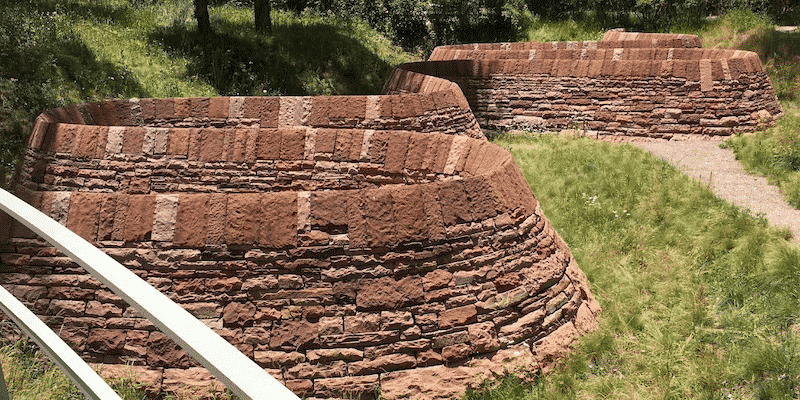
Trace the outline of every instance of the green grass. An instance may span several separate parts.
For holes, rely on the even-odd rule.
[[[7,5],[0,14],[0,186],[5,186],[36,116],[47,109],[78,103],[117,98],[212,96],[221,95],[281,95],[378,94],[392,66],[414,59],[362,22],[351,19],[326,18],[310,13],[301,15],[273,10],[273,34],[258,35],[252,27],[252,9],[223,5],[209,8],[215,34],[206,38],[198,37],[192,12],[192,0],[135,1],[117,0],[26,0]]]
[[[0,361],[11,400],[81,400],[85,398],[79,390],[50,360],[37,346],[24,337],[14,342],[4,341],[0,343]],[[141,400],[148,396],[141,385],[125,379],[117,379],[108,383],[123,400]],[[168,395],[165,399],[174,398]]]
[[[611,145],[577,137],[569,138],[545,135],[533,137],[501,137],[495,143],[510,148],[550,220],[568,243],[603,307],[599,330],[583,338],[576,352],[552,373],[525,383],[514,377],[504,379],[498,387],[473,392],[467,399],[525,399],[620,398],[775,399],[800,397],[800,351],[797,301],[800,296],[800,250],[784,241],[791,234],[768,227],[765,219],[736,208],[714,197],[704,185],[689,180],[670,166],[628,145]],[[704,47],[739,48],[759,53],[786,113],[772,129],[727,141],[744,165],[771,178],[795,205],[800,205],[800,122],[800,33],[776,33],[768,19],[748,12],[734,11],[701,27],[675,25],[674,32],[699,34]],[[589,20],[581,22],[544,23],[535,40],[586,40],[598,24]]]
[[[774,127],[751,135],[738,136],[727,141],[725,145],[733,150],[737,158],[748,170],[766,176],[772,184],[778,185],[789,203],[796,208],[800,208],[800,32],[785,33],[775,31],[770,21],[764,17],[742,11],[734,11],[701,32],[703,45],[707,47],[738,48],[757,52],[765,66],[774,89],[780,100],[786,115],[780,119]]]
[[[273,12],[273,35],[259,35],[252,31],[252,14],[250,10],[229,6],[220,6],[211,9],[212,25],[216,32],[209,38],[199,38],[190,24],[174,24],[158,29],[148,34],[151,42],[159,44],[170,56],[186,58],[189,73],[200,77],[211,84],[223,95],[319,95],[342,94],[379,94],[392,66],[413,59],[400,51],[359,21],[327,18],[311,13],[299,15],[286,12]]]
[[[587,17],[583,20],[578,21],[574,20],[551,21],[535,17],[533,17],[522,35],[524,40],[535,42],[566,41],[581,41],[600,40],[603,36],[607,29],[601,22],[590,17]]]
[[[508,379],[495,391],[472,394],[469,399],[632,398],[744,398],[764,392],[795,395],[800,378],[797,343],[791,332],[798,314],[797,309],[800,251],[786,242],[786,233],[769,226],[765,220],[717,199],[706,186],[691,180],[671,166],[630,145],[614,145],[581,137],[564,137],[542,134],[519,137],[500,137],[495,143],[510,149],[551,222],[569,245],[603,307],[598,330],[583,339],[577,351],[553,373],[538,379],[535,386],[521,391],[519,382]]]

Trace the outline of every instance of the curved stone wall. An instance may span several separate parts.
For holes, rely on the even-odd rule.
[[[663,37],[621,32],[616,35],[626,34],[623,41],[530,43],[515,45],[442,46],[435,49],[429,61],[405,64],[396,69],[384,89],[384,93],[414,93],[418,87],[406,82],[417,74],[438,76],[457,83],[464,93],[479,123],[484,129],[501,130],[520,127],[553,129],[576,128],[598,136],[617,138],[641,137],[675,139],[729,135],[756,130],[769,124],[783,112],[757,53],[736,50],[661,47],[690,39]]]
[[[158,99],[104,102],[53,110],[39,117],[15,178],[16,194],[102,249],[197,316],[299,394],[317,397],[369,397],[378,387],[385,398],[427,398],[459,395],[466,387],[516,364],[527,370],[549,365],[566,351],[582,332],[592,329],[599,308],[566,245],[547,220],[509,152],[478,137],[461,93],[452,90],[431,98],[434,108],[453,115],[434,118],[419,94],[360,97]],[[128,371],[154,388],[173,391],[185,384],[207,385],[211,377],[139,314],[65,257],[16,223],[2,221],[0,231],[1,283],[26,303],[88,360],[102,364],[107,374]],[[414,78],[423,93],[442,80],[421,76]],[[332,118],[366,105],[377,104],[348,119]]]
[[[414,95],[405,94],[374,96],[313,96],[182,98],[114,100],[49,110],[38,117],[34,129],[35,140],[40,140],[51,123],[65,123],[103,126],[169,128],[191,127],[196,128],[280,128],[302,126],[318,128],[394,130],[401,129],[423,132],[437,132],[486,139],[471,112],[469,105],[457,85],[452,82],[431,76],[420,76],[418,81],[406,83],[419,85]]]
[[[552,228],[508,152],[486,141],[478,122],[490,129],[526,124],[560,127],[580,122],[599,134],[661,137],[724,134],[750,128],[781,113],[757,56],[748,52],[696,49],[692,36],[617,34],[602,42],[467,45],[438,48],[429,62],[403,65],[392,74],[382,96],[240,97],[116,100],[50,110],[38,117],[13,182],[16,194],[104,250],[201,319],[296,392],[313,397],[370,397],[377,387],[385,398],[428,398],[460,395],[466,386],[504,370],[546,368],[573,344],[580,333],[592,329],[599,307],[564,242]],[[206,385],[212,378],[134,310],[50,246],[4,215],[0,216],[0,282],[38,314],[86,358],[116,375],[127,370],[156,389],[175,390],[182,385]]]

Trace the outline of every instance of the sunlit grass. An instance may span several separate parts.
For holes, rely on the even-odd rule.
[[[735,137],[725,144],[734,151],[738,160],[749,170],[767,177],[771,183],[779,186],[789,203],[795,207],[800,209],[800,32],[777,32],[770,21],[762,16],[742,11],[734,11],[725,16],[701,33],[704,47],[734,48],[754,51],[758,53],[770,77],[771,84],[780,100],[786,115],[779,120],[775,127],[751,135]]]
[[[11,400],[81,400],[85,398],[83,394],[37,346],[25,338],[21,338],[14,342],[0,341],[0,361]],[[149,397],[142,385],[129,380],[119,378],[108,382],[112,389],[124,400],[141,400]],[[173,395],[165,394],[164,400],[175,399]]]
[[[767,225],[767,221],[715,198],[707,187],[686,177],[668,164],[630,145],[613,145],[584,138],[541,135],[499,138],[495,143],[510,149],[549,219],[568,244],[591,283],[591,289],[603,307],[599,330],[583,338],[577,351],[558,368],[521,394],[489,396],[493,392],[474,394],[470,399],[630,398],[634,399],[749,398],[762,392],[791,396],[800,378],[790,362],[800,355],[791,332],[796,316],[799,250],[785,242],[784,233]],[[761,369],[763,355],[775,354],[768,369]],[[497,393],[519,393],[519,389],[510,390],[505,380]]]
[[[574,20],[550,21],[538,18],[534,18],[529,26],[523,34],[523,38],[528,41],[535,42],[564,41],[581,41],[600,40],[603,36],[606,30],[599,22],[587,17],[585,20],[579,21]]]

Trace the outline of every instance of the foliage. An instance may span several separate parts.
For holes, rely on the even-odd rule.
[[[524,34],[526,40],[531,41],[545,42],[550,41],[578,41],[601,40],[606,30],[600,21],[594,18],[571,19],[562,21],[552,21],[534,17],[532,22]]]
[[[0,186],[12,171],[33,121],[39,113],[47,109],[83,100],[94,100],[102,98],[137,97],[146,94],[126,70],[116,65],[96,59],[92,51],[74,34],[66,26],[58,11],[52,8],[52,4],[29,1],[7,4],[0,15]]]
[[[35,345],[23,338],[16,341],[3,343],[0,347],[0,362],[2,366],[10,396],[10,398],[22,400],[77,400],[84,399],[83,395]]]
[[[385,34],[402,47],[418,53],[429,53],[436,45],[473,42],[513,41],[520,37],[532,17],[524,0],[436,0],[432,1],[408,0],[274,0],[273,4],[278,8],[300,12],[304,10],[313,10],[320,13],[350,18],[355,17],[365,21],[372,27]]]
[[[22,337],[13,342],[6,341],[0,342],[0,360],[11,399],[24,400],[80,400],[85,398],[83,394],[37,346],[26,338]],[[129,379],[123,378],[118,378],[109,382],[109,386],[124,400],[139,400],[152,397],[146,391],[144,386]],[[166,394],[160,398],[167,400],[174,400],[174,396]]]
[[[391,67],[412,59],[356,18],[325,18],[313,12],[300,15],[273,10],[276,28],[271,37],[253,32],[252,4],[233,5],[225,3],[210,8],[212,22],[220,32],[206,41],[197,39],[191,0],[28,0],[6,4],[0,16],[0,187],[7,183],[36,116],[45,110],[66,105],[115,98],[274,94],[339,94],[378,93]]]

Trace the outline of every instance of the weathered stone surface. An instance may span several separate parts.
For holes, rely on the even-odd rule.
[[[205,368],[197,367],[184,369],[168,368],[164,369],[162,386],[163,390],[171,392],[183,397],[187,397],[199,393],[213,393],[221,396],[224,392],[224,385],[212,376]]]
[[[154,392],[160,390],[163,377],[163,371],[150,369],[144,366],[140,366],[120,364],[94,364],[92,367],[99,371],[99,375],[106,381],[125,380],[137,382],[146,386],[146,390]]]
[[[483,140],[478,120],[489,126],[540,124],[552,129],[576,121],[601,134],[662,136],[729,134],[769,123],[779,110],[770,105],[767,80],[750,54],[738,52],[726,72],[714,60],[650,60],[628,47],[608,47],[609,59],[594,60],[595,48],[565,48],[558,52],[549,53],[502,53],[504,60],[446,63],[435,74],[456,74],[452,82],[432,76],[425,63],[402,66],[389,81],[384,96],[187,98],[112,101],[48,112],[36,125],[18,175],[24,199],[90,240],[186,309],[292,389],[311,398],[335,397],[372,398],[378,385],[387,398],[453,398],[467,386],[509,368],[551,366],[583,333],[595,328],[599,306],[565,244],[546,219],[532,191],[506,150]],[[81,355],[110,363],[133,362],[161,374],[157,390],[173,388],[180,379],[197,386],[211,381],[208,374],[134,309],[80,270],[71,260],[22,229],[0,223],[1,259],[5,268],[0,281],[61,334]],[[727,106],[704,110],[708,102]],[[459,49],[468,56],[474,47]],[[472,88],[461,93],[458,84]]]
[[[90,333],[87,342],[87,344],[91,350],[98,353],[113,354],[120,354],[125,344],[126,332],[121,330],[107,329],[93,329]]]
[[[474,304],[446,310],[441,313],[440,312],[438,324],[440,329],[447,329],[455,326],[464,325],[476,321],[477,315],[477,310]]]
[[[287,349],[304,350],[314,345],[318,341],[317,334],[318,330],[315,324],[304,321],[282,321],[279,325],[272,330],[269,344],[271,349]]]
[[[568,353],[575,344],[579,336],[579,333],[572,322],[567,322],[552,333],[540,340],[534,343],[533,347],[536,360],[547,369],[552,366],[553,362]]]
[[[225,306],[222,315],[223,322],[227,325],[242,325],[252,320],[256,312],[256,307],[251,303],[239,303],[233,302]]]
[[[318,395],[336,398],[351,398],[355,399],[366,398],[372,398],[373,393],[379,386],[379,379],[377,374],[367,376],[332,378],[315,380],[315,391]]]
[[[148,341],[147,364],[154,367],[188,368],[190,364],[190,357],[182,350],[167,336],[160,332],[151,332]]]
[[[361,309],[370,310],[394,310],[408,304],[412,304],[421,301],[423,297],[423,292],[420,278],[416,277],[406,277],[399,281],[389,278],[383,278],[375,280],[364,281],[357,294],[356,301],[357,306]]]

